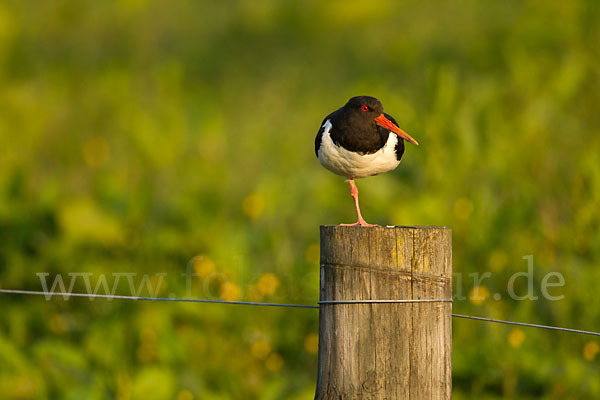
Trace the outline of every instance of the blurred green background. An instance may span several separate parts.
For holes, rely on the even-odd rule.
[[[387,110],[422,146],[408,145],[402,165],[392,173],[359,181],[363,215],[371,223],[406,225],[444,225],[454,228],[455,290],[465,298],[454,301],[454,312],[600,331],[600,301],[596,282],[600,281],[600,3],[596,1],[313,1],[180,1],[148,0],[92,1],[7,1],[0,2],[0,287],[41,290],[39,271],[63,276],[68,287],[69,272],[92,273],[92,286],[103,273],[112,286],[115,273],[131,273],[138,287],[145,273],[161,296],[315,304],[318,298],[318,226],[356,220],[346,182],[322,168],[315,158],[313,141],[323,117],[356,94],[378,96]],[[0,397],[8,399],[312,399],[316,382],[318,310],[72,299],[0,295]],[[455,399],[600,399],[600,340],[584,336],[454,319],[453,380]],[[510,276],[527,268],[526,255],[534,255],[534,288],[538,301],[514,301],[506,294]],[[548,302],[539,291],[544,275],[554,270],[563,274],[566,286],[549,291],[565,299]],[[471,273],[488,271],[492,276],[475,286]],[[117,294],[132,294],[124,277],[116,288]],[[188,286],[182,275],[188,268],[197,274]],[[517,293],[527,291],[526,279],[519,279]],[[81,277],[72,290],[86,290]]]

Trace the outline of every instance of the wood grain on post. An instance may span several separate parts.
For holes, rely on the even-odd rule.
[[[452,333],[451,316],[452,308],[449,302],[417,303],[322,304],[320,310],[318,377],[315,400],[348,400],[451,399],[451,347]],[[452,295],[451,284],[452,270],[451,229],[438,227],[373,227],[321,226],[320,286],[320,301],[342,300],[450,299]]]

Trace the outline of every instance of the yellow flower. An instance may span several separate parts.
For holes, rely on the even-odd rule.
[[[279,286],[280,282],[276,275],[272,273],[266,273],[260,277],[256,285],[257,290],[264,296],[273,294]]]
[[[56,314],[50,319],[49,324],[49,326],[50,330],[56,334],[60,335],[65,333],[68,329],[68,324],[64,317],[58,314]]]
[[[228,301],[236,301],[240,299],[241,295],[241,289],[235,284],[231,282],[222,282],[220,290],[220,296],[223,300]]]
[[[515,328],[510,331],[510,332],[508,336],[508,341],[511,346],[515,348],[518,348],[522,343],[525,339],[526,335],[525,334],[521,329]]]
[[[242,209],[244,213],[251,218],[254,219],[258,218],[263,212],[265,208],[265,201],[262,195],[256,193],[252,193],[244,198],[242,202]]]
[[[590,361],[594,360],[600,350],[600,347],[597,342],[592,340],[586,343],[583,349],[583,354],[585,359],[589,361]]]
[[[75,239],[96,241],[105,244],[123,243],[123,230],[119,220],[106,212],[90,197],[74,199],[66,201],[59,206],[58,215],[58,220],[61,227],[67,236]]]
[[[494,271],[499,271],[503,269],[507,265],[508,261],[508,256],[506,252],[498,249],[493,251],[490,255],[489,260],[489,267]]]
[[[16,19],[14,14],[9,7],[4,5],[0,4],[0,41],[3,41],[8,38],[12,37],[15,30],[16,23],[17,19]]]
[[[304,347],[307,352],[311,354],[317,354],[318,352],[319,337],[318,334],[314,333],[310,333],[310,334],[306,336],[304,343]]]
[[[264,340],[258,340],[252,344],[251,349],[251,353],[255,358],[260,359],[264,359],[270,354],[271,350],[271,345],[267,342]]]
[[[482,285],[479,285],[472,288],[469,294],[469,299],[472,304],[477,305],[481,305],[490,295],[490,293],[486,286]]]
[[[193,258],[192,263],[192,267],[194,271],[198,275],[203,278],[207,276],[211,273],[215,271],[216,268],[214,262],[209,258],[205,256],[201,255]]]

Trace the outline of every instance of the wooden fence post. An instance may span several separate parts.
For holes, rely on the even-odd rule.
[[[452,308],[450,302],[321,304],[320,312],[318,374],[315,400],[350,400],[451,399],[451,368]],[[321,226],[320,285],[320,301],[349,300],[448,299],[452,296],[452,268],[451,229],[438,227],[375,227]]]

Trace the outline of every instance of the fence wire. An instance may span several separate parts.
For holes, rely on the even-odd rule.
[[[319,309],[321,305],[290,304],[280,303],[248,302],[202,299],[151,297],[128,296],[120,295],[95,294],[39,291],[10,289],[0,289],[0,293],[8,294],[27,295],[42,295],[48,298],[60,296],[66,299],[70,297],[79,297],[113,299],[146,301],[182,302],[197,303],[210,303],[235,305],[278,307],[302,308]],[[453,317],[495,323],[499,323],[509,325],[534,328],[589,335],[600,336],[600,332],[596,332],[576,329],[545,325],[503,320],[481,317],[458,314],[452,314]],[[452,302],[452,299],[422,299],[420,300],[353,300],[321,301],[317,303],[326,305],[349,304],[363,305],[361,304],[414,303]]]

